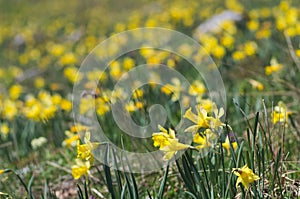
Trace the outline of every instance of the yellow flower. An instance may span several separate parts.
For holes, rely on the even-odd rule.
[[[161,132],[155,133],[152,134],[152,138],[154,142],[154,146],[156,147],[160,147],[160,149],[170,144],[170,139],[176,139],[175,135],[175,131],[173,129],[169,128],[169,131],[164,128],[163,127],[159,125],[158,127]]]
[[[123,63],[123,67],[125,70],[129,70],[133,68],[135,66],[135,62],[134,59],[127,57],[125,59],[124,57]]]
[[[12,85],[14,86],[10,87],[9,91],[9,95],[12,100],[14,100],[18,99],[20,95],[22,92],[22,86],[20,85]]]
[[[68,53],[64,55],[60,58],[60,64],[63,65],[71,65],[76,63],[77,61],[77,60],[74,54],[72,53]]]
[[[197,80],[193,82],[190,86],[188,92],[189,94],[195,96],[199,96],[197,95],[202,96],[206,91],[206,89],[204,85],[201,81]]]
[[[200,128],[209,128],[209,123],[208,119],[207,112],[206,110],[199,106],[195,108],[197,108],[197,115],[192,112],[192,108],[189,108],[185,113],[183,117],[188,119],[194,123],[196,125],[193,125],[184,130],[186,131],[184,132],[193,132],[191,133],[198,132],[196,131]]]
[[[255,174],[253,172],[250,168],[248,168],[247,164],[241,168],[233,168],[233,172],[238,178],[236,183],[236,187],[238,187],[238,184],[241,183],[242,183],[244,187],[248,190],[251,183],[253,183],[255,181],[260,179],[259,176],[258,176]]]
[[[275,58],[272,58],[270,62],[270,65],[265,67],[265,74],[267,75],[271,75],[272,73],[280,71],[283,67],[281,64],[279,64]]]
[[[68,137],[63,141],[62,145],[64,146],[71,147],[76,146],[77,141],[80,139],[79,135],[77,133],[75,134],[69,131],[65,131],[65,135]]]
[[[90,167],[90,162],[88,161],[83,161],[80,159],[76,159],[76,165],[72,166],[72,177],[73,175],[74,179],[78,179],[83,175],[88,176]]]
[[[4,118],[9,119],[7,120],[11,120],[17,115],[18,111],[16,104],[16,103],[10,100],[5,100],[3,104],[3,107],[2,112],[4,116]]]
[[[90,142],[90,132],[87,132],[86,131],[84,140],[85,144],[80,144],[78,139],[77,146],[77,158],[79,158],[86,161],[90,161],[91,164],[93,164],[94,158],[92,152],[94,150],[98,147],[100,143],[96,142]]]
[[[171,100],[174,102],[178,100],[180,96],[181,90],[182,90],[180,80],[176,78],[172,78],[171,80],[172,84],[165,84],[161,89],[161,91],[168,95],[172,94]]]
[[[244,50],[246,55],[249,56],[251,56],[255,54],[256,53],[257,45],[255,42],[251,41],[247,42],[246,42],[244,46]]]
[[[242,51],[236,51],[232,54],[232,58],[237,61],[242,60],[245,58],[245,53]]]
[[[0,128],[0,132],[6,137],[8,134],[10,130],[8,124],[6,123],[2,123]]]
[[[74,82],[81,80],[82,76],[82,74],[78,72],[77,68],[75,67],[67,67],[64,71],[64,73],[63,71],[65,77],[72,83],[76,83]]]
[[[230,141],[228,136],[227,135],[224,143],[222,143],[222,147],[226,149],[229,156],[230,154]],[[236,150],[237,146],[237,142],[233,141],[235,142],[231,142],[232,147],[234,151]]]
[[[247,22],[247,28],[251,31],[256,31],[257,30],[259,26],[259,22],[256,20],[249,20],[251,21]]]
[[[261,83],[253,79],[249,79],[249,83],[251,84],[253,88],[255,88],[260,91],[264,90],[264,85]]]
[[[162,131],[161,132],[155,133],[152,134],[152,139],[154,142],[153,146],[154,145],[156,147],[160,147],[159,149],[165,153],[164,160],[170,160],[177,152],[177,151],[186,149],[190,147],[190,146],[179,142],[175,135],[175,131],[172,129],[167,130],[161,126],[159,124],[158,128]]]
[[[273,124],[276,124],[278,122],[282,123],[286,123],[289,115],[293,113],[289,111],[288,112],[286,105],[281,101],[279,101],[277,106],[274,107],[274,112],[272,114]]]
[[[204,149],[208,148],[212,146],[214,141],[217,137],[210,129],[206,129],[203,133],[199,134],[200,133],[196,133],[193,139],[193,143],[194,142],[198,144],[196,147],[199,151],[199,149]]]
[[[6,170],[0,169],[0,175],[4,173],[5,171]]]
[[[72,104],[69,100],[63,99],[62,99],[60,103],[60,106],[62,110],[69,112],[72,108]]]
[[[220,118],[224,115],[224,110],[225,109],[221,108],[218,110],[216,107],[213,111],[214,115],[214,117],[207,117],[207,119],[209,122],[209,127],[213,129],[216,129],[220,127],[221,129],[224,125],[225,127],[225,124],[221,122]]]
[[[34,81],[34,86],[37,88],[43,88],[45,84],[45,82],[44,78],[40,77],[37,77]]]
[[[160,149],[160,150],[164,152],[165,154],[163,158],[163,159],[167,161],[168,160],[170,160],[177,152],[177,151],[186,149],[190,147],[190,146],[179,142],[175,139],[171,139],[173,140],[169,140],[170,144]]]

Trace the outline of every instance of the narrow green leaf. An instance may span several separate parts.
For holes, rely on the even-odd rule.
[[[166,168],[166,170],[164,174],[164,176],[161,182],[157,196],[158,199],[162,199],[163,193],[167,178],[169,169],[169,163]]]

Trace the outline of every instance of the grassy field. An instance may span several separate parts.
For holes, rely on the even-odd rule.
[[[0,0],[0,183],[0,198],[194,198],[300,198],[300,114],[300,3],[295,0],[258,1],[232,0],[167,1],[131,0],[121,1],[72,1]]]

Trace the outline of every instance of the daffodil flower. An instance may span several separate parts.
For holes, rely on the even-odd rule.
[[[260,179],[259,176],[258,176],[255,174],[253,172],[250,168],[248,168],[247,164],[241,168],[233,168],[233,172],[238,178],[236,183],[236,187],[238,187],[238,186],[241,182],[246,189],[247,191],[249,188],[251,183],[253,183],[255,181]]]
[[[288,112],[286,105],[281,101],[277,103],[279,104],[278,105],[274,107],[274,112],[272,114],[273,124],[275,124],[279,122],[282,123],[286,123],[289,115],[293,113],[289,111]]]
[[[227,135],[224,143],[222,143],[222,147],[226,149],[227,150],[227,154],[230,155],[230,141],[228,136]],[[236,150],[237,146],[237,142],[233,141],[235,142],[231,142],[232,147],[234,151]]]
[[[215,129],[220,128],[218,127],[223,128],[221,127],[225,126],[225,124],[221,122],[220,118],[224,115],[224,110],[225,109],[221,108],[218,110],[219,109],[214,109],[213,114],[214,112],[214,117],[209,117],[206,119],[210,122],[209,123],[210,128]]]
[[[159,149],[165,153],[164,160],[170,160],[177,152],[177,151],[186,149],[190,147],[190,146],[179,142],[175,135],[175,131],[173,129],[169,128],[169,130],[166,129],[159,125],[158,127],[161,131],[162,132],[154,133],[152,134],[152,138],[154,142],[153,146],[154,145],[156,147],[160,147]]]
[[[194,147],[199,150],[202,149],[208,148],[213,146],[213,141],[218,137],[209,129],[206,130],[201,134],[198,133],[194,135],[193,142],[194,142],[198,144],[198,145]]]
[[[86,132],[84,140],[85,144],[80,144],[78,139],[77,146],[77,158],[79,158],[83,160],[89,160],[91,164],[93,164],[94,158],[92,152],[92,151],[98,147],[100,143],[96,142],[92,143],[91,141],[90,143],[90,132]]]
[[[209,128],[209,122],[208,118],[209,118],[207,115],[207,111],[201,107],[197,107],[197,115],[193,113],[191,108],[188,109],[185,113],[183,117],[188,119],[194,123],[196,125],[193,125],[184,130],[186,131],[184,132],[193,132],[191,133],[197,132],[199,128]]]
[[[88,176],[90,167],[90,162],[88,161],[83,161],[80,159],[76,159],[76,163],[73,167],[72,165],[72,177],[73,175],[74,179],[78,179],[83,175]]]

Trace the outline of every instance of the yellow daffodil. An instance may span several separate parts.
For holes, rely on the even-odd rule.
[[[233,172],[238,178],[236,183],[236,187],[238,187],[239,183],[242,183],[243,185],[246,189],[247,191],[249,188],[251,183],[253,183],[255,181],[260,179],[259,176],[258,176],[255,174],[253,172],[250,168],[248,168],[247,164],[241,168],[233,168]]]
[[[209,129],[205,130],[202,134],[196,133],[193,139],[193,142],[197,143],[196,149],[205,149],[213,146],[213,143],[216,138],[217,138],[216,134],[215,134]]]
[[[222,143],[222,147],[226,149],[227,150],[227,154],[230,155],[230,144],[231,144],[234,151],[236,150],[237,146],[237,142],[235,142],[235,141],[230,143],[229,137],[227,135],[224,143]]]
[[[78,179],[83,175],[88,176],[90,167],[90,162],[88,161],[83,161],[80,159],[76,159],[76,164],[72,166],[72,177],[73,175],[74,179]]]
[[[278,105],[274,107],[274,112],[272,114],[273,124],[275,124],[279,122],[280,123],[286,123],[288,119],[288,116],[293,113],[292,112],[287,110],[287,108],[285,104],[282,101],[278,102]]]
[[[68,137],[63,141],[62,145],[64,146],[71,147],[76,146],[77,141],[81,138],[79,136],[76,132],[75,134],[69,131],[65,131],[65,135]]]
[[[186,131],[184,132],[193,132],[191,133],[198,132],[196,131],[200,128],[209,128],[209,122],[208,118],[209,118],[207,115],[207,111],[201,107],[198,106],[197,109],[197,115],[193,113],[191,108],[188,109],[185,113],[183,117],[188,119],[194,123],[196,125],[193,125],[184,130]]]
[[[175,135],[175,131],[173,129],[169,129],[169,131],[161,126],[159,124],[158,128],[162,131],[161,132],[155,133],[152,134],[152,138],[154,142],[153,146],[154,145],[156,147],[160,147],[159,149],[165,153],[164,160],[170,160],[177,152],[177,151],[186,149],[190,147],[190,146],[179,142]]]
[[[22,92],[22,86],[20,85],[16,85],[18,84],[14,85],[11,87],[10,87],[9,91],[9,95],[12,100],[14,100],[18,99],[20,95]]]
[[[265,73],[266,75],[270,75],[281,70],[283,67],[281,64],[279,64],[275,58],[272,58],[270,62],[270,65],[265,67]]]
[[[224,110],[225,109],[221,108],[218,110],[216,107],[213,111],[214,115],[214,117],[208,117],[207,119],[209,122],[209,127],[213,129],[222,128],[224,125],[225,127],[225,124],[221,122],[220,118],[224,115]]]
[[[190,95],[197,96],[202,96],[206,91],[206,89],[204,85],[201,81],[197,80],[193,82],[190,86],[188,92]]]
[[[100,143],[95,142],[91,142],[90,139],[90,132],[86,132],[85,136],[84,141],[85,144],[80,144],[78,139],[77,146],[77,158],[79,158],[83,160],[90,161],[91,164],[93,164],[94,158],[92,152],[94,150],[98,147]]]
[[[250,84],[251,84],[253,88],[255,88],[260,91],[264,90],[264,85],[260,82],[253,79],[250,79],[248,80]]]
[[[164,152],[165,154],[163,158],[165,160],[170,160],[177,152],[177,151],[186,149],[190,147],[190,146],[179,142],[175,139],[171,139],[170,141],[169,139],[169,144],[161,148],[160,150]]]

